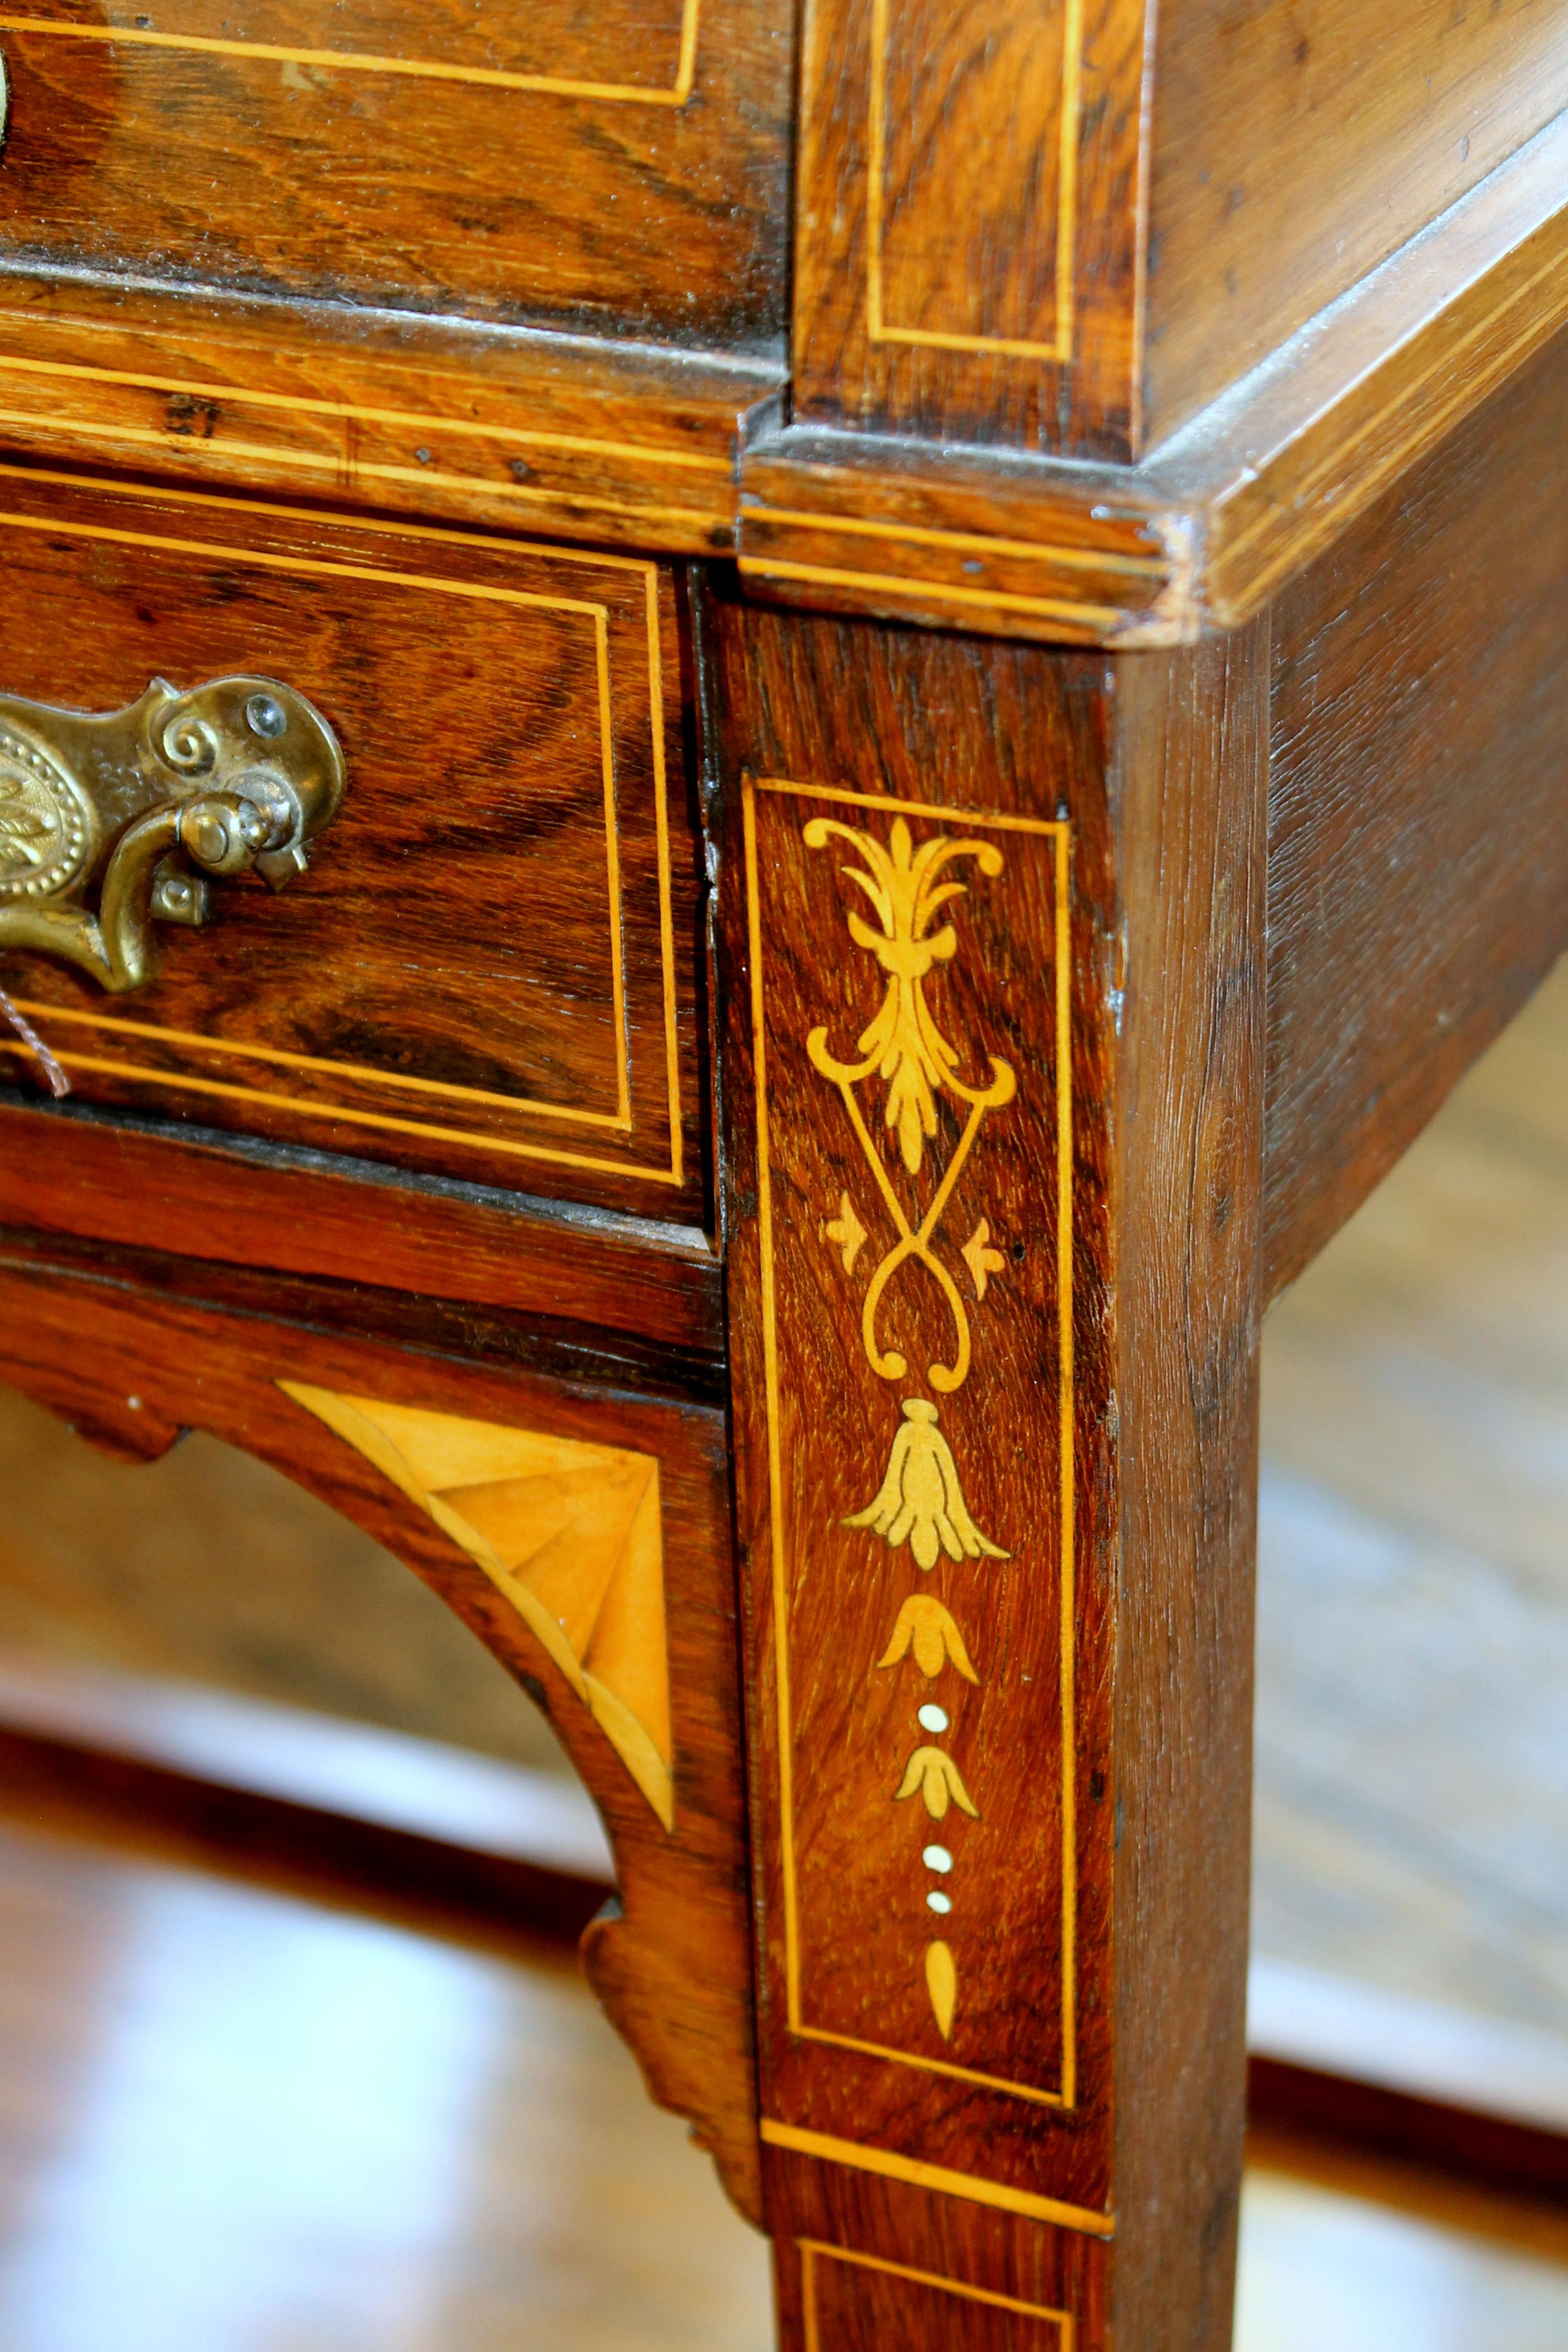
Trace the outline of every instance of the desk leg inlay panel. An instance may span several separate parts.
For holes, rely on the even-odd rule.
[[[1256,1320],[1263,668],[1257,648],[1125,665],[752,613],[713,595],[698,624],[722,687],[712,808],[720,835],[730,1303],[753,1811],[764,2178],[787,2352],[1063,2343],[1087,2352],[1220,2352],[1240,2155],[1247,1845],[1247,1477]]]
[[[767,1782],[780,1838],[773,1969],[785,2019],[769,2111],[773,2129],[819,2125],[824,2097],[837,2105],[833,2134],[899,2170],[928,2163],[974,2180],[977,2194],[1037,2201],[1044,2187],[1037,2137],[1005,2121],[1009,2109],[1072,2111],[1079,2105],[1079,1746],[1104,1780],[1098,1729],[1077,1705],[1080,1646],[1091,1669],[1105,1634],[1103,1612],[1078,1607],[1074,1555],[1073,1192],[1067,822],[994,810],[951,809],[780,777],[746,782],[743,820],[758,1172],[760,1328],[769,1468],[770,1621]],[[1105,2166],[1086,2139],[1052,2189],[1095,2231],[1107,2228]],[[1013,927],[1032,937],[1030,986],[1015,986]],[[1028,2000],[1020,2000],[1018,1954],[1029,1954]]]

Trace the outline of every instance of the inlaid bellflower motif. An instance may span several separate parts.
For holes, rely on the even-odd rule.
[[[895,1549],[908,1541],[919,1568],[930,1571],[942,1549],[954,1561],[984,1556],[1003,1560],[1011,1556],[984,1537],[976,1527],[964,1502],[952,1452],[940,1431],[938,1409],[927,1400],[916,1398],[903,1402],[904,1423],[896,1433],[882,1485],[868,1507],[843,1522],[847,1528],[870,1528]]]
[[[904,1801],[919,1791],[931,1820],[942,1821],[952,1802],[971,1818],[979,1819],[979,1813],[952,1758],[930,1744],[919,1748],[909,1760],[894,1801]]]
[[[972,1685],[980,1681],[958,1626],[948,1609],[931,1595],[914,1593],[903,1601],[886,1651],[877,1663],[879,1669],[891,1668],[912,1652],[915,1665],[927,1681],[933,1681],[949,1664]]]

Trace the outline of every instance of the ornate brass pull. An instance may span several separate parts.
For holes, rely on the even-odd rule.
[[[79,714],[0,696],[0,948],[37,950],[67,958],[116,993],[144,986],[156,969],[153,920],[199,928],[211,911],[207,876],[230,876],[253,867],[276,890],[306,867],[306,845],[333,820],[346,787],[342,751],[330,725],[300,693],[265,677],[229,676],[184,693],[156,678],[134,704],[110,714]],[[86,902],[96,886],[98,913]]]

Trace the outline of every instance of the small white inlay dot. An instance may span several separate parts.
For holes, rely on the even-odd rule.
[[[941,1706],[934,1704],[925,1704],[919,1708],[917,1718],[921,1727],[932,1733],[945,1732],[949,1728],[950,1719],[947,1714]]]
[[[928,1907],[940,1914],[949,1914],[952,1907],[951,1898],[944,1893],[934,1889],[926,1897]]]
[[[944,1874],[951,1871],[953,1865],[952,1857],[949,1850],[940,1844],[929,1844],[923,1851],[922,1861],[929,1869]]]

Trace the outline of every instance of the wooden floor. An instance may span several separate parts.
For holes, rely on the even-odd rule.
[[[635,2070],[572,1969],[552,1955],[484,1951],[184,1865],[174,1856],[89,1843],[62,1820],[0,1818],[0,2352],[769,2352],[767,2271],[761,2242],[731,2210],[679,2124],[647,2105]],[[1246,2190],[1239,2352],[1562,2352],[1568,2342],[1568,2217],[1444,2191],[1384,2167],[1351,2166],[1279,2144],[1260,2148]]]

